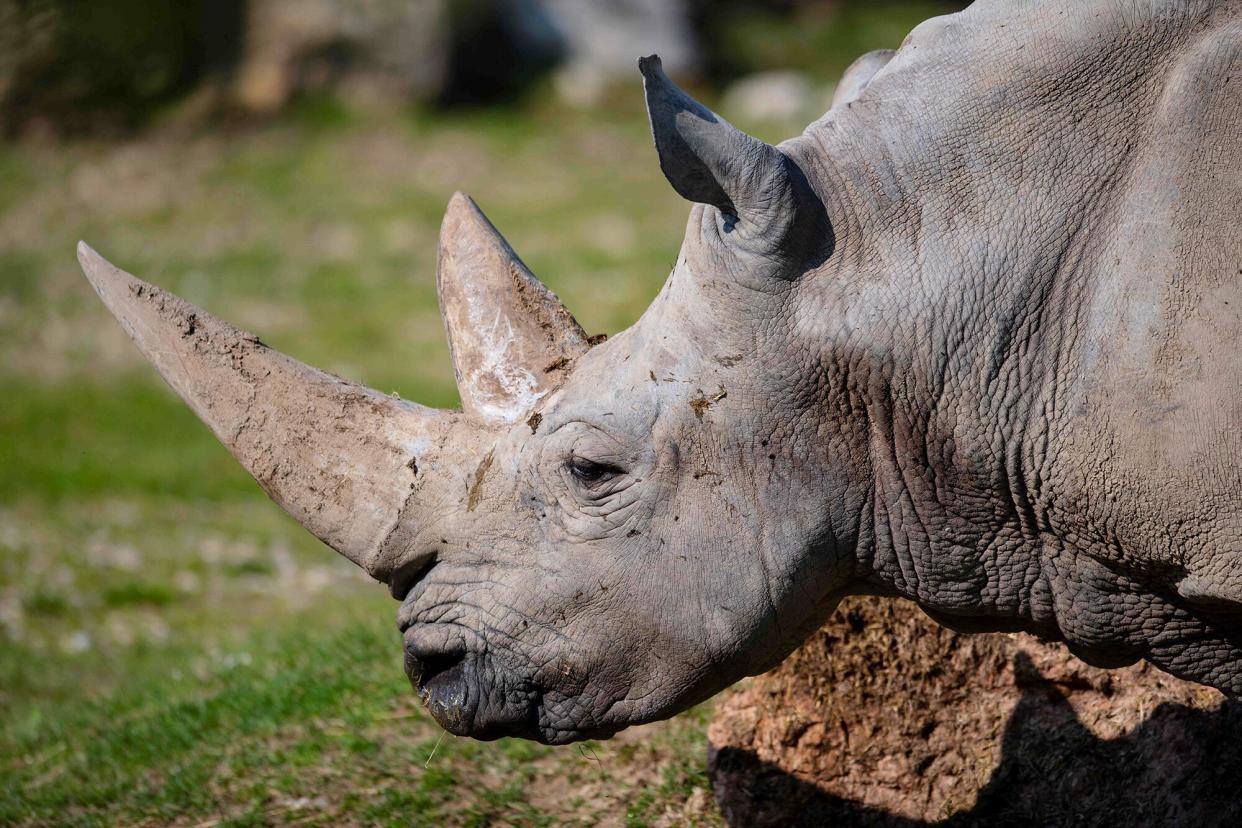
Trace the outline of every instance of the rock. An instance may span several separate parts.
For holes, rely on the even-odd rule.
[[[1092,668],[1072,657],[1063,645],[1043,643],[1028,635],[959,635],[938,626],[910,603],[870,598],[849,598],[826,626],[776,670],[730,692],[721,702],[709,732],[709,768],[716,796],[729,823],[736,826],[843,825],[1140,825],[1233,825],[1242,809],[1242,706],[1215,691],[1173,678],[1143,664],[1113,671]]]
[[[802,74],[790,71],[774,71],[750,75],[730,85],[723,95],[721,106],[727,117],[743,120],[805,121],[817,118],[827,107],[820,100],[812,83]]]
[[[340,91],[353,98],[425,98],[437,95],[443,86],[449,58],[447,0],[249,0],[241,60],[235,72],[231,98],[236,106],[255,113],[269,113],[279,109],[299,92],[329,89]]]

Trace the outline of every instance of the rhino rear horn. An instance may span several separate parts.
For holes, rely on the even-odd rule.
[[[437,279],[439,297],[464,412],[484,424],[508,425],[528,416],[543,398],[561,382],[576,358],[589,348],[586,334],[557,297],[533,275],[470,197],[457,192],[450,200],[441,230]]]
[[[387,580],[394,565],[387,540],[409,519],[406,508],[433,469],[456,436],[458,415],[422,407],[324,373],[271,349],[254,336],[237,329],[176,296],[117,269],[87,245],[79,243],[79,263],[101,299],[171,387],[188,404],[275,502],[317,537],[379,580]]]
[[[823,206],[794,161],[775,147],[746,134],[686,94],[665,75],[658,55],[639,59],[653,137],[662,172],[677,192],[688,200],[718,209],[722,239],[784,265],[802,263],[810,246],[829,235]],[[783,275],[791,275],[788,266],[779,268]]]

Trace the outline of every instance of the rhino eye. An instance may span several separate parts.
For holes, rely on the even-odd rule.
[[[611,480],[621,474],[623,470],[616,466],[610,464],[593,461],[580,457],[571,457],[568,463],[568,469],[575,479],[587,486],[595,486]]]

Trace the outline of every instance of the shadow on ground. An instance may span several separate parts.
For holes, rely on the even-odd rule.
[[[1063,684],[1044,678],[1025,654],[1019,654],[1012,665],[1021,696],[1008,720],[1002,736],[999,761],[971,808],[934,821],[911,819],[833,795],[757,757],[753,751],[731,747],[710,750],[709,762],[722,809],[730,825],[864,826],[1131,825],[1198,826],[1236,825],[1242,808],[1242,703],[1226,702],[1212,712],[1166,701],[1156,706],[1144,720],[1127,733],[1111,739],[1099,738],[1078,718]]]

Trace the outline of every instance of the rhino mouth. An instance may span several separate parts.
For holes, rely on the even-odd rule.
[[[454,735],[486,740],[512,736],[543,741],[538,725],[539,694],[526,682],[517,680],[520,673],[506,670],[486,648],[471,648],[463,641],[460,628],[421,619],[418,604],[431,584],[431,575],[438,562],[434,554],[415,561],[394,576],[389,589],[403,602],[398,613],[398,626],[403,638],[404,670],[413,689],[434,719],[446,730]]]
[[[528,698],[515,699],[509,694],[502,693],[488,677],[494,673],[484,656],[460,649],[442,650],[424,650],[406,633],[404,668],[412,687],[431,715],[445,730],[454,735],[489,740],[512,736],[543,741],[537,725],[536,706]]]
[[[404,669],[412,687],[434,718],[447,730],[455,735],[469,735],[479,697],[470,679],[475,671],[468,668],[465,651],[457,650],[440,652],[423,650],[414,642],[406,641],[404,652]]]

